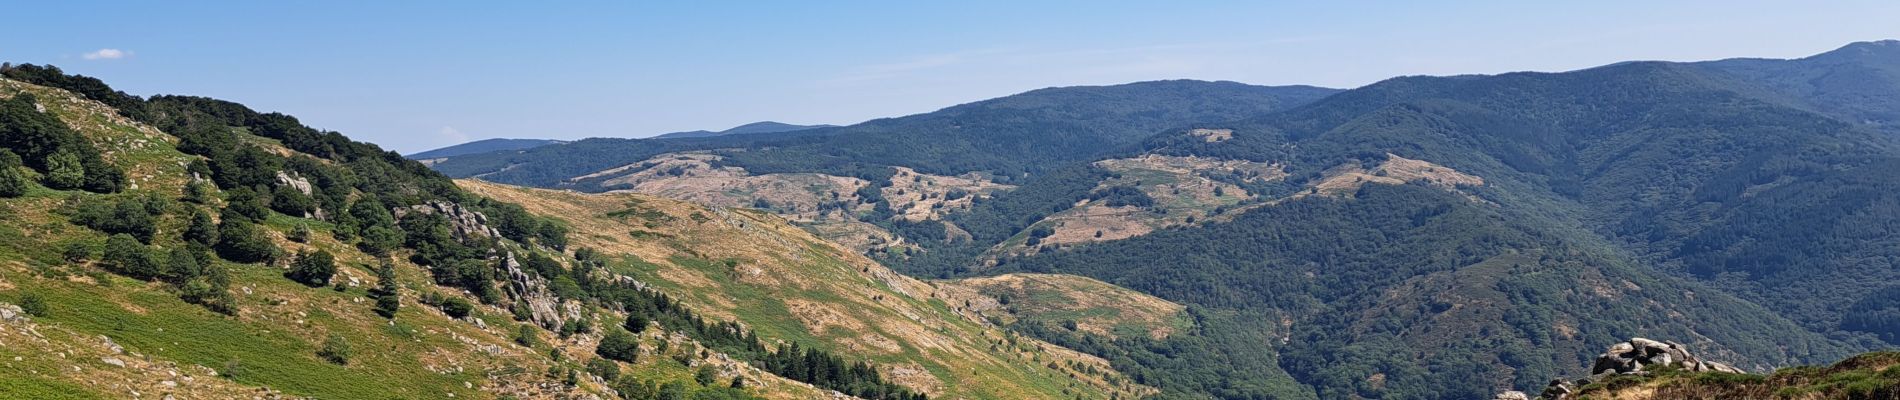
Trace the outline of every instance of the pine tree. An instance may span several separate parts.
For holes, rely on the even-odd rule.
[[[28,188],[26,176],[21,169],[22,161],[20,157],[8,149],[0,149],[0,198],[12,198],[24,195]]]
[[[396,277],[393,263],[385,260],[377,271],[378,285],[375,291],[377,300],[375,311],[386,318],[393,318],[400,307],[400,289]]]

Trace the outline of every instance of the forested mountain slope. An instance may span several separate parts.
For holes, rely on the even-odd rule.
[[[1281,169],[1284,178],[1260,179],[1209,166],[1187,175],[1248,193],[1232,206],[1188,210],[1215,217],[1180,223],[1146,234],[1051,246],[1027,254],[975,250],[1061,236],[1061,211],[1083,201],[1153,211],[1178,194],[1124,181],[1127,171],[1092,167],[1065,178],[1027,183],[943,220],[972,233],[976,240],[923,246],[920,256],[885,259],[912,273],[986,274],[996,270],[1078,273],[1188,304],[1240,311],[1283,313],[1290,328],[1278,364],[1324,397],[1464,398],[1492,391],[1500,380],[1537,380],[1549,375],[1531,372],[1566,368],[1616,336],[1676,331],[1757,368],[1793,362],[1827,362],[1855,349],[1891,346],[1878,338],[1894,338],[1896,256],[1895,141],[1879,124],[1840,119],[1756,82],[1738,85],[1737,75],[1694,64],[1639,62],[1561,73],[1395,78],[1282,112],[1165,133],[1147,141],[1141,154],[1119,159],[1194,158],[1206,166],[1243,164]],[[1844,48],[1863,62],[1888,61],[1885,44],[1858,44]],[[1788,70],[1841,67],[1812,61],[1839,57],[1833,53],[1803,60],[1762,62]],[[1480,347],[1491,349],[1498,359],[1443,358],[1438,354],[1468,354]],[[1135,187],[1140,195],[1116,197],[1116,187]]]
[[[641,161],[663,153],[697,150],[745,149],[749,151],[719,152],[733,163],[756,173],[813,172],[843,176],[888,175],[888,166],[907,166],[922,172],[941,175],[960,175],[974,172],[1007,180],[1040,173],[1065,162],[1084,161],[1143,139],[1157,131],[1192,123],[1229,120],[1264,111],[1299,105],[1337,91],[1312,87],[1259,87],[1229,82],[1159,81],[1110,86],[1051,88],[946,108],[932,113],[875,120],[844,127],[814,129],[770,135],[739,135],[661,140],[621,139],[587,139],[565,146],[536,149],[519,154],[492,154],[451,158],[433,167],[453,177],[477,176],[492,182],[549,187],[562,184],[564,180]],[[572,187],[585,190],[614,189],[579,181]]]
[[[1129,398],[1155,390],[1124,378],[1098,359],[992,327],[959,304],[994,302],[978,294],[936,296],[930,285],[901,277],[849,252],[842,252],[772,217],[641,197],[578,198],[568,194],[471,183],[469,189],[395,153],[304,126],[291,117],[206,98],[171,96],[141,98],[114,91],[97,80],[35,65],[0,70],[0,129],[6,141],[0,160],[0,337],[7,372],[0,374],[0,398],[214,397],[417,398],[812,398],[846,396],[871,399],[960,398]],[[794,286],[770,285],[738,275],[740,268],[802,278]],[[540,206],[565,201],[608,206],[598,215]],[[846,323],[894,330],[867,334],[837,326]]]

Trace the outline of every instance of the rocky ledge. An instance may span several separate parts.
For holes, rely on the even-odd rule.
[[[1675,368],[1692,372],[1711,372],[1744,373],[1745,371],[1722,363],[1700,359],[1679,343],[1641,338],[1633,338],[1627,341],[1613,345],[1597,358],[1591,369],[1591,376],[1572,380],[1555,379],[1540,393],[1538,400],[1572,400],[1580,387],[1617,375],[1645,375],[1653,370],[1663,368]],[[1530,400],[1529,396],[1522,392],[1510,391],[1498,394],[1496,400]]]

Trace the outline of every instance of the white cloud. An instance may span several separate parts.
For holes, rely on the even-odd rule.
[[[447,126],[443,126],[437,132],[440,137],[446,140],[454,142],[450,144],[458,144],[471,141],[469,136],[455,128]]]
[[[87,53],[81,56],[87,60],[111,60],[124,58],[132,54],[129,52],[111,48],[105,48],[99,50]]]

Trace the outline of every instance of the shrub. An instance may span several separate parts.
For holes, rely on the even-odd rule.
[[[609,360],[599,357],[595,357],[588,362],[585,367],[587,372],[601,378],[606,381],[616,381],[620,376],[620,370],[619,365]]]
[[[19,306],[26,314],[36,317],[44,317],[48,316],[50,311],[48,306],[42,297],[34,293],[26,293],[21,297]]]
[[[143,280],[153,279],[161,275],[162,269],[144,245],[130,235],[122,233],[111,236],[107,240],[102,261],[108,269],[116,273]]]
[[[716,372],[711,365],[703,365],[695,372],[694,381],[702,386],[712,386],[717,377]]]
[[[89,244],[82,242],[70,242],[63,245],[61,253],[64,260],[70,263],[82,263],[92,259],[93,250]]]
[[[269,261],[277,249],[262,230],[247,220],[240,218],[227,218],[219,225],[219,239],[216,245],[217,252],[222,257],[233,262],[244,263],[257,263]]]
[[[531,325],[524,324],[519,327],[514,338],[515,342],[525,347],[534,347],[539,344],[538,333],[538,329]]]
[[[28,181],[21,170],[22,162],[19,156],[6,149],[0,149],[0,198],[9,198],[22,196],[26,193]]]
[[[328,284],[336,270],[334,258],[330,253],[324,250],[319,250],[312,253],[300,253],[285,276],[293,280],[311,287],[318,287]]]
[[[312,231],[306,223],[298,223],[291,231],[286,234],[286,239],[298,243],[308,243],[312,235]]]
[[[209,246],[217,244],[219,232],[217,226],[209,214],[194,206],[186,229],[181,236],[186,242]]]
[[[346,339],[337,334],[331,334],[326,339],[317,355],[329,362],[340,365],[347,365],[352,352],[352,350]]]
[[[443,312],[452,318],[460,319],[469,316],[473,310],[473,305],[466,300],[459,297],[447,296],[442,300],[440,307]]]
[[[596,349],[596,354],[606,358],[631,363],[636,362],[639,349],[639,342],[635,337],[625,331],[617,330],[612,330],[601,340]]]

